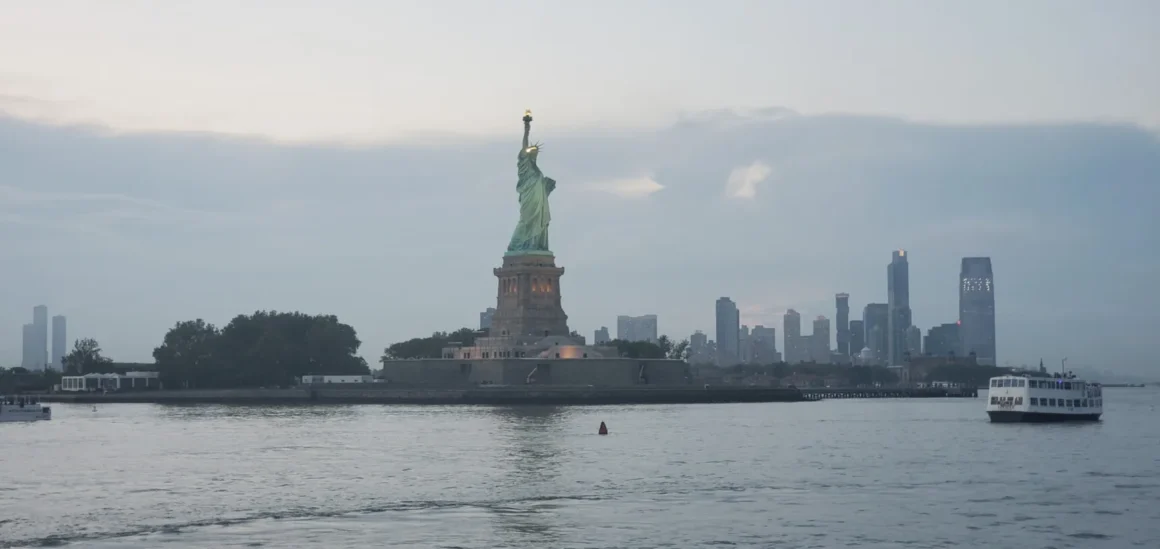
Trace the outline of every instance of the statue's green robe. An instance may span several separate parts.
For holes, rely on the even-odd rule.
[[[508,252],[513,254],[549,251],[548,227],[551,218],[548,198],[556,185],[556,181],[543,175],[536,163],[536,155],[530,153],[525,149],[521,149],[517,160],[518,176],[517,190],[519,197],[520,217],[508,247]]]

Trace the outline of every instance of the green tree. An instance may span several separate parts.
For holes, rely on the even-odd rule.
[[[163,385],[170,388],[195,388],[205,382],[215,386],[214,380],[223,378],[222,365],[215,355],[214,348],[220,333],[217,328],[201,319],[179,322],[166,333],[162,345],[154,349],[153,356],[160,372]]]
[[[223,328],[219,329],[201,320],[180,322],[167,333],[162,345],[153,350],[164,383],[170,387],[197,388],[221,388],[289,385],[302,375],[369,375],[367,363],[356,354],[361,344],[353,328],[339,322],[336,316],[258,311],[251,315],[239,315]]]
[[[63,358],[64,371],[70,375],[81,375],[91,373],[108,373],[114,371],[112,359],[102,356],[100,347],[97,341],[90,338],[75,341],[73,350]]]
[[[660,345],[646,341],[629,341],[616,339],[609,342],[607,345],[616,347],[620,356],[630,358],[655,359],[661,359],[666,357],[666,353]]]
[[[690,343],[688,339],[682,339],[682,340],[672,345],[666,354],[669,359],[680,360],[688,360],[690,355]]]
[[[379,362],[384,362],[392,360],[435,358],[442,358],[443,349],[454,343],[465,346],[473,345],[477,336],[477,331],[465,327],[453,332],[436,332],[426,338],[415,338],[390,345],[385,350]]]

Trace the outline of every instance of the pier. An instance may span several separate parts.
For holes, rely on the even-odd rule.
[[[804,388],[800,389],[802,396],[809,400],[838,399],[908,398],[978,398],[978,388],[938,388],[914,388],[898,387],[884,388]]]

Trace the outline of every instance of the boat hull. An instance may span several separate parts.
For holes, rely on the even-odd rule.
[[[1099,421],[1101,414],[1097,413],[1091,414],[1071,414],[1049,413],[1014,411],[988,411],[991,422],[998,423],[1048,423],[1071,422],[1090,422]]]

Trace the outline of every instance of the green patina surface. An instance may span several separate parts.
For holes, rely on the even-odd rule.
[[[517,190],[520,208],[520,216],[504,256],[527,255],[552,255],[549,246],[549,224],[551,219],[549,203],[549,196],[555,188],[557,181],[544,175],[537,165],[537,160],[540,149],[538,145],[529,145],[528,140],[531,119],[530,113],[524,117],[525,127],[523,145],[517,158],[517,171],[518,175]]]

